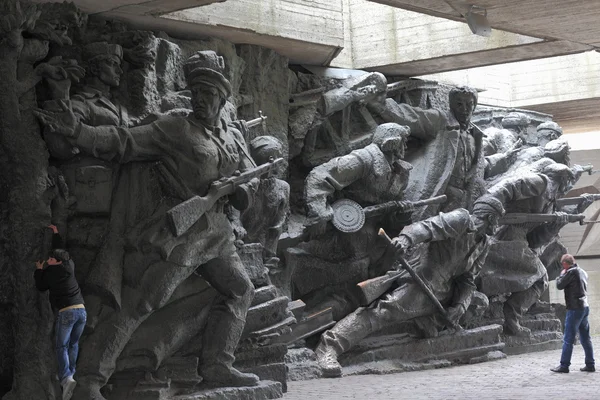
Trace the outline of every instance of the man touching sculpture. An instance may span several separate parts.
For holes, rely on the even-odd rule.
[[[247,311],[253,296],[253,287],[236,252],[232,226],[225,212],[226,201],[223,197],[184,233],[176,237],[167,222],[166,212],[187,198],[167,198],[154,214],[134,228],[129,234],[130,245],[145,261],[146,268],[136,288],[124,285],[122,308],[97,326],[83,345],[86,363],[80,367],[79,382],[74,398],[91,399],[103,399],[100,390],[114,371],[116,359],[137,327],[154,311],[164,306],[180,283],[197,270],[220,294],[211,308],[205,332],[199,373],[207,384],[218,386],[250,386],[259,383],[255,375],[242,373],[233,368],[234,352],[243,330]],[[169,169],[180,186],[176,192],[202,196],[207,194],[213,181],[231,176],[238,170],[243,171],[256,166],[248,154],[243,135],[236,127],[226,125],[220,114],[231,91],[231,85],[223,75],[224,59],[212,51],[200,51],[188,59],[183,68],[192,94],[193,114],[186,118],[163,116],[150,124],[129,129],[113,126],[90,126],[80,121],[66,103],[62,103],[63,113],[56,113],[40,110],[37,114],[42,123],[55,132],[63,135],[84,152],[105,160],[122,163],[159,160]]]

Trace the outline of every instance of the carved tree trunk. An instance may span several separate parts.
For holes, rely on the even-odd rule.
[[[2,187],[8,188],[8,213],[3,215],[7,220],[0,221],[1,225],[9,227],[4,250],[0,260],[0,266],[8,264],[11,270],[14,287],[13,309],[14,361],[12,390],[3,398],[9,400],[56,399],[54,343],[51,335],[53,316],[49,306],[48,295],[38,293],[34,285],[33,273],[35,269],[34,262],[41,257],[40,252],[44,227],[50,223],[50,209],[44,200],[49,156],[31,108],[36,106],[33,90],[21,96],[16,92],[18,79],[31,72],[31,65],[18,68],[19,48],[12,47],[4,40],[0,45],[0,148],[2,153],[0,169]]]

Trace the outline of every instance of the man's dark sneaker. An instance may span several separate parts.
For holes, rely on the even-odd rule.
[[[580,371],[585,372],[595,372],[596,370],[595,371],[595,366],[586,366],[582,368],[580,368]]]
[[[558,365],[560,366],[551,369],[552,372],[561,373],[569,373],[569,368],[561,365]]]

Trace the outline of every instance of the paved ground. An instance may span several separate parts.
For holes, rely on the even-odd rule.
[[[578,344],[574,350],[570,374],[555,374],[548,369],[559,364],[560,350],[556,350],[512,356],[502,360],[472,365],[466,365],[440,369],[388,375],[374,375],[352,376],[335,379],[323,379],[288,383],[288,393],[284,396],[284,400],[324,400],[347,399],[382,400],[425,399],[431,400],[442,399],[518,399],[535,400],[540,399],[583,400],[600,399],[600,372],[592,373],[583,373],[578,370],[584,365],[583,349]],[[596,335],[593,339],[597,361],[600,353],[600,336]]]

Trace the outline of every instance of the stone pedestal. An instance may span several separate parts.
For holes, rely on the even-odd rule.
[[[344,368],[342,372],[346,375],[367,374],[382,374],[436,368],[444,367],[456,364],[474,363],[492,360],[505,357],[503,350],[505,346],[500,337],[502,330],[501,325],[489,325],[473,329],[464,330],[453,334],[442,332],[437,338],[423,339],[415,339],[403,334],[370,337],[365,339],[349,352],[340,357],[340,362]]]

